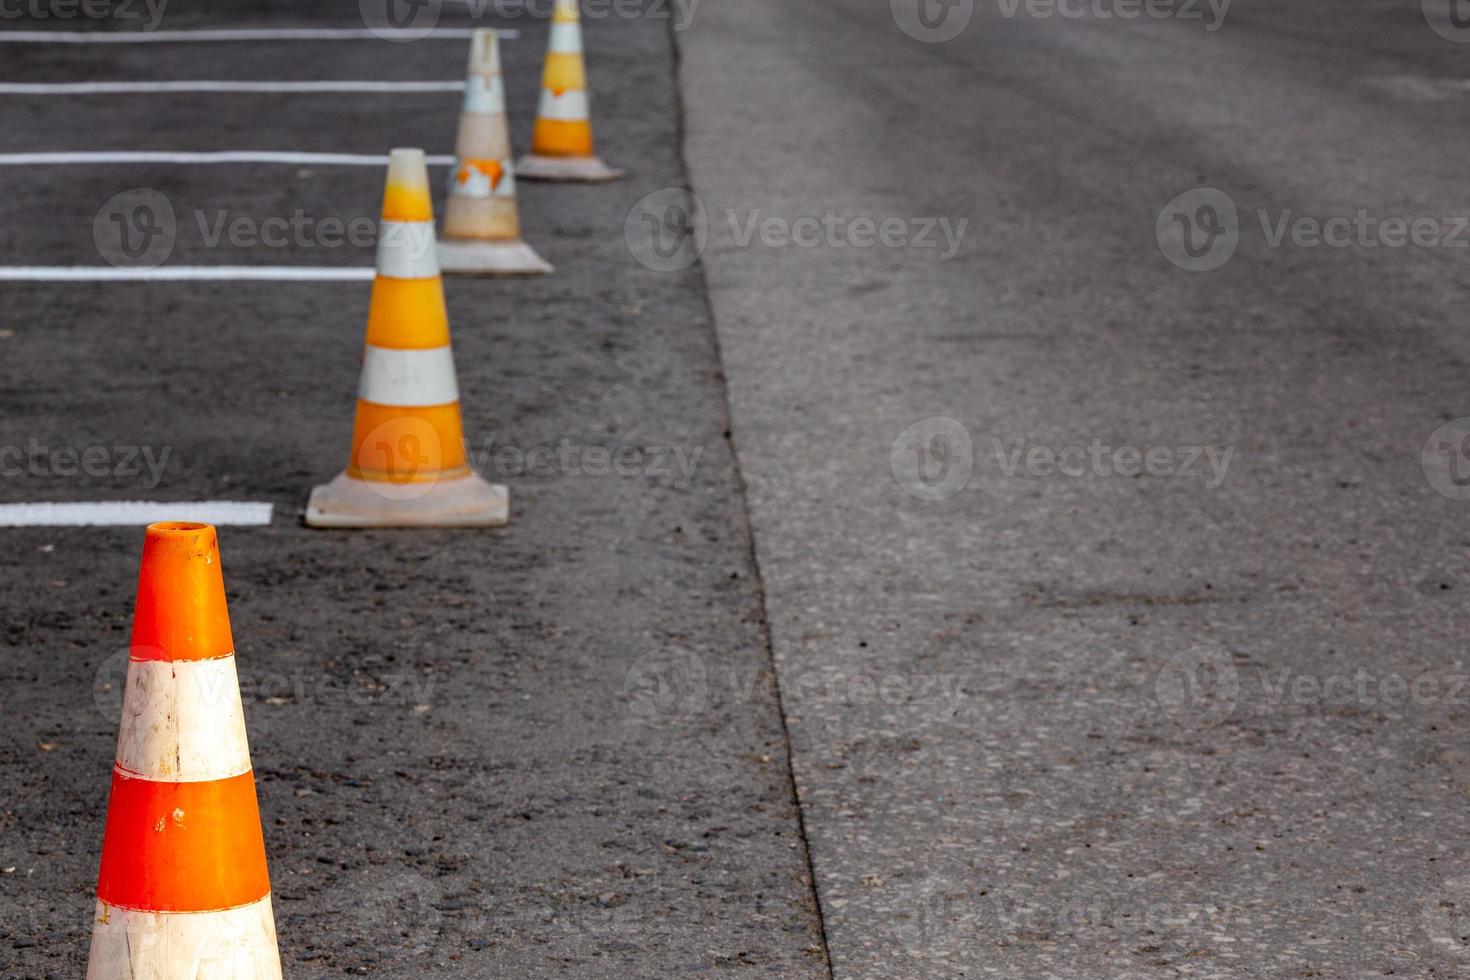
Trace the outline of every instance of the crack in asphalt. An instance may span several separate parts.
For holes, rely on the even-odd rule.
[[[773,688],[787,770],[790,798],[794,809],[810,890],[810,895],[821,945],[820,950],[826,975],[834,978],[828,929],[795,771],[795,763],[785,701],[767,614],[766,591],[758,555],[748,493],[737,445],[733,436],[733,423],[728,384],[705,263],[702,256],[696,262],[700,295],[706,312],[705,318],[719,371],[717,382],[722,430],[729,451],[754,587],[760,607],[759,629]],[[671,61],[672,91],[675,109],[676,153],[680,168],[692,193],[693,182],[686,154],[687,136],[687,109],[682,84],[683,54],[674,20],[670,18],[668,31],[672,55]]]

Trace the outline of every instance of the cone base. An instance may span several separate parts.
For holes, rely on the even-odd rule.
[[[305,517],[306,526],[317,528],[503,527],[509,523],[509,501],[507,487],[491,484],[476,474],[436,483],[403,486],[371,483],[353,478],[343,473],[329,484],[316,487],[310,497]]]
[[[230,978],[234,980],[281,980],[282,973],[269,894],[263,900],[243,907],[215,912],[171,913],[135,911],[97,902],[86,980],[134,980],[138,978]]]
[[[552,157],[532,154],[522,158],[516,165],[516,178],[521,179],[560,182],[602,183],[618,180],[624,176],[624,171],[609,167],[597,157]]]
[[[439,241],[439,260],[442,273],[452,275],[489,276],[525,276],[546,275],[554,272],[554,267],[523,241],[490,241],[446,238]]]

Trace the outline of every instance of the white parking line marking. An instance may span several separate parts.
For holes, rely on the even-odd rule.
[[[182,81],[90,82],[66,83],[0,83],[0,95],[82,95],[105,94],[178,93],[395,93],[462,91],[465,83],[460,81],[258,81],[193,80]]]
[[[223,266],[167,266],[147,268],[67,266],[47,267],[21,266],[0,266],[0,281],[65,282],[224,281],[253,281],[270,282],[293,281],[327,282],[344,281],[372,281],[377,273],[373,267],[321,267]]]
[[[426,33],[418,31],[376,31],[364,29],[252,29],[152,31],[129,32],[111,31],[0,31],[0,43],[82,44],[175,43],[276,41],[341,41],[364,40],[469,39],[473,34],[473,29],[437,28]],[[503,40],[519,39],[520,32],[514,29],[498,31]]]
[[[0,527],[121,526],[139,526],[165,521],[180,521],[205,523],[221,526],[264,526],[271,524],[273,505],[269,503],[226,501],[181,502],[174,503],[130,501],[124,502],[37,503],[0,504]]]
[[[68,151],[0,154],[0,166],[115,164],[247,164],[254,163],[386,167],[388,155],[260,151],[184,152],[160,151]],[[429,156],[426,161],[432,166],[451,166],[455,161],[453,156]]]

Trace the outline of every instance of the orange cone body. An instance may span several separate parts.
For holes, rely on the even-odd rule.
[[[473,35],[465,97],[456,146],[456,164],[452,172],[439,258],[442,271],[448,274],[491,275],[535,275],[551,273],[552,267],[521,239],[513,160],[506,114],[498,35],[492,30],[477,30]]]
[[[525,179],[579,182],[604,182],[620,178],[623,172],[609,168],[596,156],[590,118],[590,106],[578,0],[556,0],[543,76],[541,101],[534,130],[531,154],[520,161],[518,171]]]
[[[215,529],[204,524],[155,524],[146,531],[123,710],[99,878],[87,980],[281,980],[265,850],[241,702]]]
[[[315,488],[307,505],[306,524],[315,527],[501,526],[508,522],[507,489],[489,484],[471,470],[465,452],[458,390],[436,242],[424,151],[400,149],[392,151],[382,214],[377,274],[373,287],[350,461],[346,470],[330,484]]]

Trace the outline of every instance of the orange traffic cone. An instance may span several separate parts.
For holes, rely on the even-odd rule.
[[[281,972],[263,836],[245,727],[215,529],[207,524],[171,523],[150,525],[145,538],[121,723],[99,877],[87,980],[194,980],[205,977],[238,980],[281,980]]]
[[[518,173],[526,179],[571,182],[604,182],[619,179],[624,172],[610,168],[595,156],[578,0],[556,0],[543,76],[543,90],[533,136],[532,152],[518,164]]]
[[[395,149],[391,154],[383,208],[376,280],[373,287],[350,462],[345,472],[312,492],[305,517],[308,526],[334,528],[438,526],[502,526],[508,522],[508,493],[505,487],[491,485],[473,471],[466,458],[456,376],[442,282],[436,253],[434,221],[424,152],[417,149]]]
[[[498,35],[494,30],[477,30],[473,35],[466,92],[456,147],[456,165],[451,177],[443,236],[439,254],[442,271],[447,274],[512,275],[538,275],[551,273],[554,268],[521,239],[514,170],[505,105]]]

